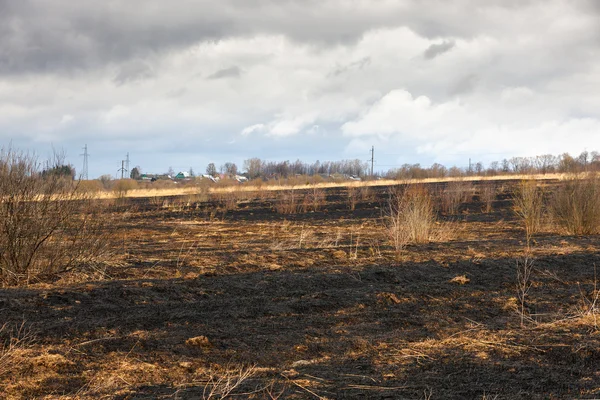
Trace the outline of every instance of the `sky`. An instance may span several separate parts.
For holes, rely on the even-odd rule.
[[[169,169],[204,172],[208,163],[236,162],[242,168],[244,159],[323,161],[358,159],[367,161],[374,145],[375,170],[385,170],[409,163],[466,166],[469,161],[487,163],[509,157],[600,150],[600,2],[593,0],[192,0],[73,1],[69,0],[0,0],[0,132],[2,146],[34,152],[42,159],[57,149],[81,172],[83,147],[88,145],[90,179],[105,174],[116,175],[128,152],[132,166],[140,166],[143,172],[160,173]]]

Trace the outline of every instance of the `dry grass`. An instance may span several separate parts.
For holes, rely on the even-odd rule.
[[[324,206],[326,199],[326,195],[324,189],[314,186],[309,189],[307,194],[304,197],[302,204],[302,212],[316,212],[320,210]]]
[[[469,215],[446,224],[434,220],[427,242],[407,245],[399,258],[390,241],[378,203],[363,202],[350,214],[344,190],[328,190],[325,206],[316,214],[277,215],[268,201],[244,203],[217,222],[206,218],[218,205],[209,201],[193,213],[140,206],[137,211],[118,207],[106,212],[130,214],[110,227],[115,237],[122,238],[127,253],[110,265],[105,278],[63,280],[57,284],[37,284],[25,289],[0,289],[0,314],[12,327],[24,319],[36,323],[36,342],[24,352],[14,351],[13,361],[23,363],[0,380],[6,398],[283,398],[481,398],[484,393],[498,394],[499,398],[598,397],[597,364],[600,337],[595,331],[599,293],[589,268],[580,267],[597,263],[600,238],[548,235],[537,237],[535,269],[530,278],[521,280],[528,288],[521,308],[517,297],[516,260],[524,248],[516,239],[513,209],[508,201],[494,201],[492,215],[479,214],[479,202],[468,203]],[[516,313],[522,309],[527,329],[520,329]],[[389,192],[383,188],[368,187],[379,199]],[[250,367],[257,371],[236,385]],[[296,190],[301,206],[307,190]],[[549,194],[560,186],[554,182],[546,189]],[[448,225],[444,240],[436,235]],[[517,184],[508,183],[507,192],[512,193]],[[550,322],[526,323],[529,319]],[[553,321],[563,314],[564,322]]]
[[[480,200],[483,204],[483,213],[490,213],[493,208],[493,204],[497,197],[499,190],[496,183],[492,182],[488,182],[483,185],[479,194],[480,196]]]
[[[355,211],[356,206],[360,199],[360,194],[359,189],[353,186],[349,186],[347,190],[347,199],[348,207],[351,211]]]
[[[6,376],[15,371],[16,367],[19,362],[20,352],[30,346],[34,339],[34,335],[24,322],[19,325],[14,327],[11,327],[7,324],[0,326],[0,387],[2,387],[1,383]]]
[[[277,213],[282,214],[295,214],[299,211],[300,207],[299,200],[299,194],[294,188],[287,190],[279,192],[274,207]]]
[[[430,239],[435,221],[435,217],[432,199],[427,189],[421,186],[409,187],[401,194],[392,196],[389,201],[387,214],[385,219],[386,223],[388,238],[397,252],[401,252],[408,243],[427,243]]]
[[[242,366],[227,367],[216,370],[212,370],[207,373],[208,377],[207,376],[208,381],[205,385],[202,398],[206,400],[221,399],[226,399],[233,395],[245,381],[254,376],[257,372],[256,366]],[[235,394],[239,396],[244,394]]]
[[[440,194],[440,206],[441,210],[448,214],[458,214],[460,206],[464,203],[468,201],[472,190],[472,186],[471,182],[463,181],[452,181],[447,184]]]
[[[550,207],[552,217],[556,224],[570,234],[580,235],[595,234],[600,233],[600,178],[593,176],[586,176],[582,178],[574,178],[567,181],[556,191],[552,197]]]
[[[518,303],[519,307],[518,311],[520,318],[521,327],[525,326],[525,320],[531,320],[527,311],[527,304],[529,292],[533,284],[532,279],[533,267],[534,263],[533,259],[527,256],[521,260],[517,260],[516,267],[516,284]]]
[[[212,186],[207,190],[211,193],[217,193],[230,191],[234,188],[243,192],[255,192],[262,193],[274,191],[288,190],[292,188],[303,189],[314,187],[322,189],[334,188],[353,187],[359,188],[366,187],[391,186],[402,184],[421,184],[451,182],[459,181],[463,182],[486,181],[517,181],[529,179],[541,181],[550,180],[561,180],[568,179],[568,174],[555,174],[523,175],[511,175],[483,176],[437,178],[402,180],[402,181],[387,179],[359,182],[355,181],[343,182],[331,182],[309,183],[298,185],[290,185],[270,184],[262,181],[248,183],[240,186],[237,182],[230,182],[228,186]],[[169,187],[138,189],[129,190],[125,196],[136,198],[177,196],[197,193],[197,189],[194,185],[183,186],[180,184],[172,182],[168,182]],[[108,199],[115,198],[114,192],[96,192],[95,185],[93,190],[95,198],[100,199]]]

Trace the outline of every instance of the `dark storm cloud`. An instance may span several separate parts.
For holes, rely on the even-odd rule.
[[[241,72],[240,68],[236,66],[232,66],[232,67],[224,69],[217,71],[206,78],[212,80],[228,78],[238,78],[241,76]]]
[[[451,50],[455,45],[455,41],[445,41],[439,44],[433,44],[426,49],[424,53],[424,59],[432,59],[438,56]]]
[[[157,0],[130,0],[126,2],[77,2],[69,0],[0,0],[0,74],[31,73],[58,73],[100,68],[108,64],[143,58],[206,41],[218,40],[229,37],[262,34],[281,34],[293,40],[323,46],[356,41],[367,31],[380,28],[406,26],[424,37],[459,37],[470,36],[486,27],[485,13],[479,13],[477,19],[470,15],[476,7],[468,7],[474,4],[481,8],[480,3],[473,0],[459,0],[455,2],[429,1],[431,6],[424,13],[422,1],[408,0],[394,2],[328,0],[324,1],[312,0],[285,1],[277,0],[243,0],[201,1],[183,0],[168,2]],[[504,7],[505,1],[486,1],[485,6]],[[518,4],[529,4],[525,1]]]

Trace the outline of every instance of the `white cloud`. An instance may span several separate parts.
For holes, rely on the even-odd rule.
[[[75,117],[73,115],[67,114],[65,115],[63,115],[60,121],[61,126],[62,125],[66,125],[74,121]]]
[[[247,136],[252,134],[253,133],[257,132],[261,132],[265,130],[265,125],[263,124],[255,124],[245,128],[241,131],[241,135],[243,136]]]
[[[121,105],[114,105],[109,111],[105,113],[103,118],[106,124],[110,124],[114,123],[125,118],[125,117],[129,116],[131,112],[129,108],[125,106]]]
[[[14,2],[0,19],[0,135],[4,142],[17,137],[32,147],[52,141],[56,146],[76,144],[75,155],[84,142],[109,149],[108,159],[116,148],[124,154],[133,148],[147,152],[152,162],[176,163],[186,151],[221,163],[231,157],[279,157],[281,148],[299,152],[296,157],[312,158],[315,140],[332,152],[318,158],[365,157],[362,152],[373,144],[425,165],[461,152],[471,154],[576,151],[600,149],[594,130],[600,117],[600,47],[598,43],[598,12],[563,0],[506,2],[501,0],[438,2],[425,13],[419,0],[358,1],[280,2],[275,0],[204,2],[183,1],[187,7],[169,7],[157,0],[154,7],[138,7],[135,13],[116,3],[112,9],[100,4],[69,4],[60,0],[31,9],[28,2]],[[17,31],[2,22],[7,15],[26,15],[31,23]],[[30,53],[32,42],[42,37],[55,45]],[[174,159],[170,162],[155,155],[169,153]],[[94,150],[95,159],[101,162],[103,155]],[[210,152],[201,144],[211,142]]]

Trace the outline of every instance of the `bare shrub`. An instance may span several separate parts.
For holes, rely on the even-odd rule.
[[[113,187],[113,191],[116,197],[120,199],[126,197],[128,192],[139,187],[136,181],[131,179],[122,179],[115,182]]]
[[[536,181],[522,181],[514,194],[514,208],[515,212],[521,219],[525,226],[527,247],[530,247],[531,242],[533,235],[539,232],[542,226],[543,206],[543,191],[538,186]]]
[[[397,251],[401,251],[407,243],[424,243],[429,241],[435,221],[435,217],[432,199],[428,191],[423,187],[415,186],[417,187],[410,187],[401,194],[390,197],[387,214],[385,219],[388,237]]]
[[[448,214],[457,214],[461,205],[467,201],[472,188],[471,182],[458,181],[454,181],[448,183],[442,191],[440,195],[440,206],[441,210]]]
[[[294,189],[289,190],[281,191],[278,194],[275,205],[275,209],[277,213],[284,214],[297,214],[299,206],[298,201],[298,195]]]
[[[0,151],[0,281],[6,285],[15,285],[30,282],[48,275],[60,273],[82,266],[98,258],[108,248],[102,228],[106,220],[97,216],[101,209],[101,203],[93,201],[90,195],[79,193],[76,184],[71,178],[55,174],[43,173],[41,166],[35,156],[9,149]],[[62,165],[62,159],[57,155],[53,161],[47,163],[45,170],[53,170],[54,166]]]
[[[558,188],[551,200],[551,207],[550,207],[552,219],[563,229],[568,233],[577,235],[596,234],[600,233],[600,178],[589,176],[582,179],[572,179],[567,181]]]
[[[483,205],[482,211],[485,213],[490,213],[492,210],[494,201],[497,199],[498,189],[495,183],[490,182],[483,185],[480,191],[480,200]]]
[[[303,212],[307,212],[312,211],[316,212],[320,210],[324,204],[326,199],[325,190],[321,189],[314,185],[308,192],[305,196],[302,204],[302,208]]]
[[[100,192],[104,190],[104,187],[101,181],[97,180],[81,180],[78,185],[78,190],[82,193],[96,193]]]

